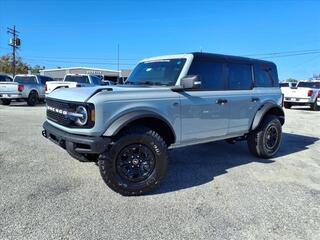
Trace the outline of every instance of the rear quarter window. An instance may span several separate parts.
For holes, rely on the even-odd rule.
[[[262,65],[259,64],[255,65],[255,87],[277,87],[279,86],[277,72],[276,68],[274,66],[266,65]]]

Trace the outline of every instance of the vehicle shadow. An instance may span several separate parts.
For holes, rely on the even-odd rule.
[[[210,182],[217,176],[227,173],[229,169],[254,162],[264,164],[271,164],[275,161],[272,159],[260,159],[250,154],[245,141],[236,143],[235,145],[230,145],[224,141],[220,141],[171,150],[169,154],[169,167],[167,176],[162,185],[156,191],[150,194],[159,194],[176,191],[204,184]],[[311,145],[320,139],[318,138],[301,135],[287,133],[283,133],[282,144],[275,158],[288,155],[305,150]]]
[[[11,105],[7,105],[4,107],[41,107],[45,106],[46,103],[40,102],[42,103],[38,103],[34,106],[30,106],[26,103],[28,102],[22,101],[14,101],[9,104]],[[2,106],[4,106],[3,104]]]

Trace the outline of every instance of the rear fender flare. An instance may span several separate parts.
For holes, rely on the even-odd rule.
[[[280,121],[283,126],[284,122],[284,112],[282,108],[278,105],[274,103],[270,102],[268,102],[261,106],[260,108],[256,113],[251,126],[251,130],[255,130],[259,125],[264,117],[270,110],[273,111],[277,112],[276,116],[278,116]]]

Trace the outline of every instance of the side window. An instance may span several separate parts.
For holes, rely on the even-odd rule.
[[[250,64],[229,63],[228,63],[228,89],[231,90],[247,90],[251,89],[253,81],[252,80],[252,68]]]
[[[95,76],[91,76],[92,81],[94,85],[101,85],[101,79],[99,77]]]
[[[191,65],[191,66],[188,72],[188,75],[198,75],[200,76],[201,84],[201,89],[210,90],[223,90],[225,89],[224,74],[224,64],[222,63],[217,62],[205,61],[195,60]]]
[[[255,86],[258,87],[267,87],[278,86],[278,80],[276,70],[270,67],[271,66],[261,65],[257,65],[255,71]]]
[[[12,82],[12,79],[8,77],[7,76],[5,81],[8,82]]]
[[[38,76],[38,78],[41,84],[45,84],[46,82],[46,78],[42,76]]]

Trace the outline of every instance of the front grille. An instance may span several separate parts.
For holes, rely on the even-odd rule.
[[[64,126],[71,127],[74,125],[72,120],[67,117],[67,116],[62,114],[58,112],[51,111],[47,109],[46,114],[47,112],[47,118],[52,121]],[[65,102],[49,99],[46,100],[47,106],[48,106],[65,111],[69,112],[73,112],[76,110],[76,106],[78,106],[74,103],[71,103]]]

